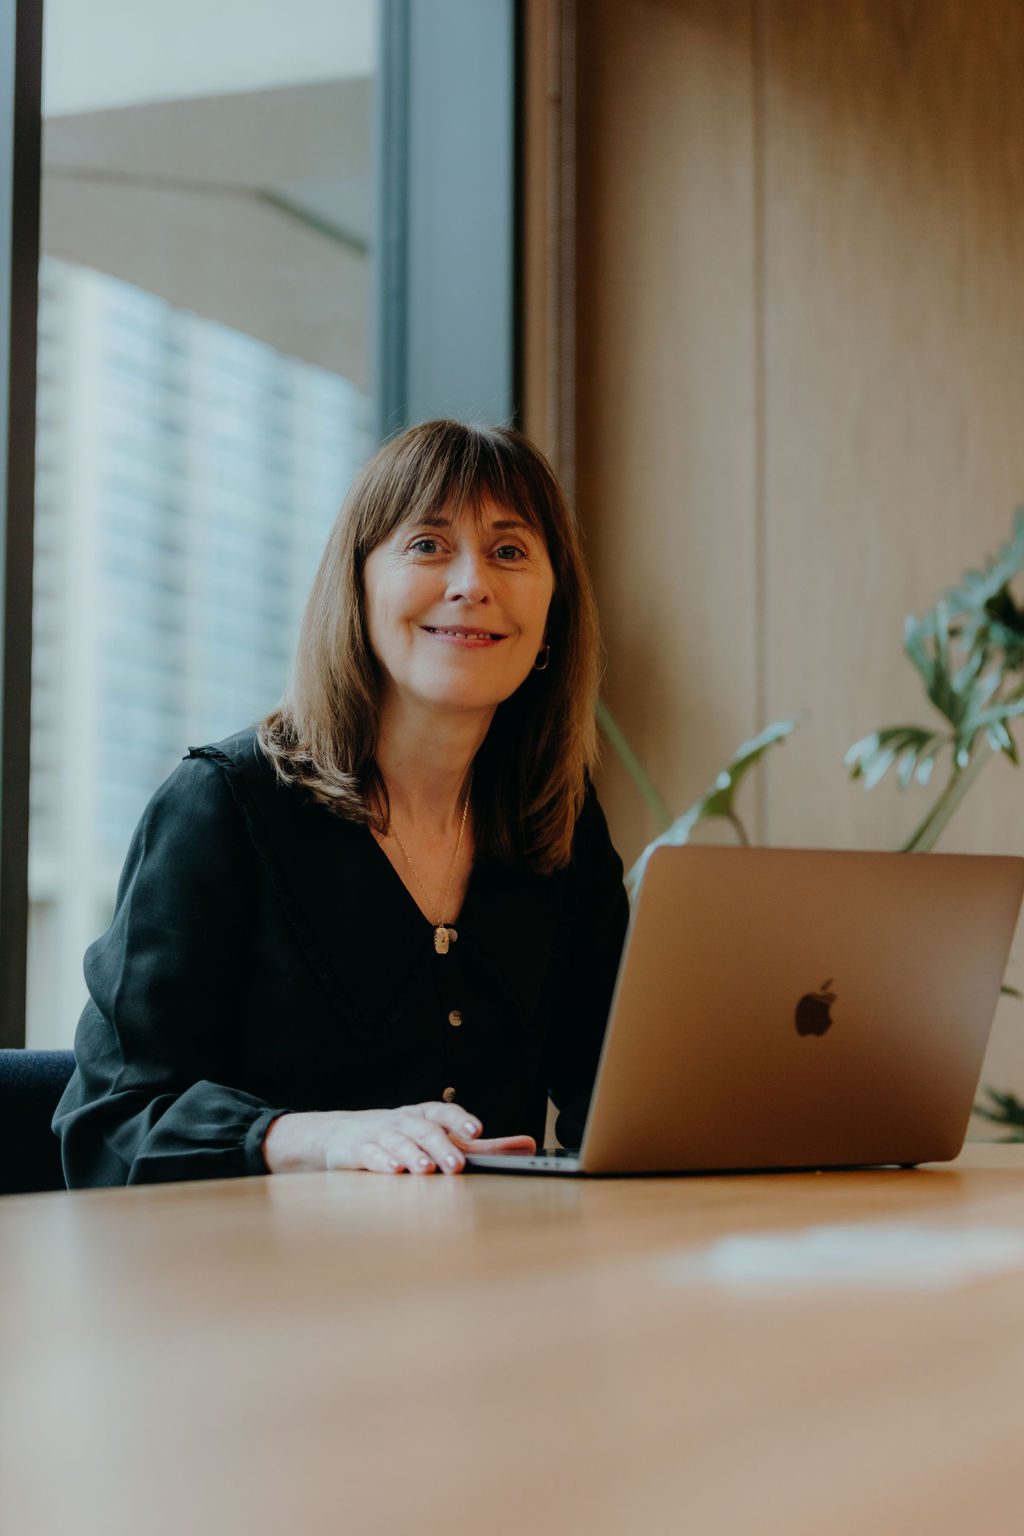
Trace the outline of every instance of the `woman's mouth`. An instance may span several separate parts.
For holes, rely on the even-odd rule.
[[[438,627],[424,625],[420,627],[428,633],[450,640],[483,643],[500,641],[505,638],[504,634],[472,628],[460,628]]]

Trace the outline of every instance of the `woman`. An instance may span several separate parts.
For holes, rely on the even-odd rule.
[[[572,520],[547,462],[520,434],[438,421],[408,430],[383,448],[358,477],[329,539],[305,613],[294,673],[284,703],[256,729],[190,752],[147,807],[128,854],[111,927],[85,956],[90,997],[76,1035],[77,1069],[55,1117],[70,1187],[325,1168],[460,1172],[466,1146],[530,1147],[542,1136],[548,1092],[560,1110],[559,1138],[578,1140],[595,1072],[627,918],[621,866],[589,782],[599,647],[593,603]]]

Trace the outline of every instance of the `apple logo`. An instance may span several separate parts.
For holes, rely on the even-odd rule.
[[[833,1022],[830,1012],[830,1006],[836,999],[836,994],[829,990],[833,980],[830,978],[823,983],[819,991],[806,994],[798,1002],[795,1013],[795,1021],[797,1032],[801,1035],[823,1035],[831,1026]]]

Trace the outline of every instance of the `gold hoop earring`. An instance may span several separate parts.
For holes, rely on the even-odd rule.
[[[533,665],[533,670],[540,671],[546,670],[549,664],[550,656],[550,645],[546,641],[541,650],[537,653],[537,657]]]

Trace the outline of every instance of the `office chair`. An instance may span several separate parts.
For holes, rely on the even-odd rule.
[[[62,1189],[66,1188],[61,1162],[59,1141],[50,1128],[53,1113],[75,1067],[73,1051],[4,1049],[0,1053],[0,1195]]]

